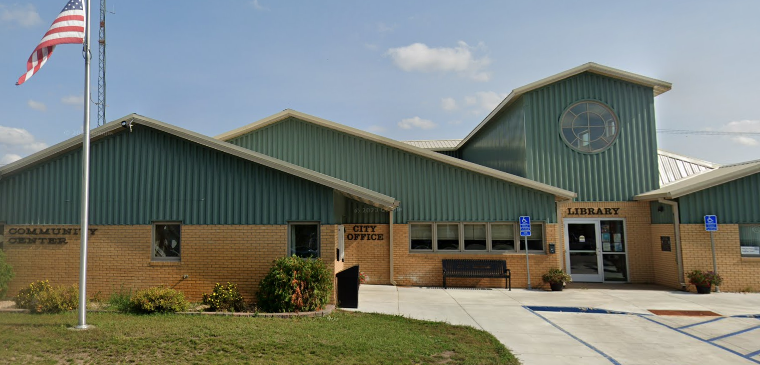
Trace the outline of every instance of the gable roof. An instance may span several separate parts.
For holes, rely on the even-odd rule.
[[[635,196],[633,200],[653,200],[661,198],[676,198],[719,185],[758,173],[760,173],[760,160],[755,160],[736,164],[723,166],[714,170],[691,176],[668,185],[664,186],[659,189]]]
[[[226,141],[292,117],[310,123],[368,140],[444,163],[515,184],[551,194],[562,200],[574,199],[577,195],[573,192],[500,171],[421,148],[399,141],[377,135],[290,109],[286,110],[250,124],[216,136],[215,138]]]
[[[136,114],[131,114],[91,130],[91,141],[109,135],[112,131],[124,128],[123,123],[128,124],[147,126],[224,153],[225,153],[305,179],[333,189],[348,197],[388,211],[394,210],[400,203],[392,197],[296,165],[191,131]],[[6,175],[51,158],[59,154],[80,147],[83,141],[83,136],[77,136],[62,142],[22,159],[0,168],[0,180]]]
[[[716,169],[721,165],[702,160],[685,156],[660,149],[658,149],[658,162],[660,182],[661,187],[688,177]]]
[[[589,72],[653,88],[655,97],[670,90],[672,86],[671,83],[651,78],[625,71],[590,62],[585,64],[540,80],[534,82],[515,89],[472,131],[458,144],[457,149],[461,147],[504,108],[524,94],[542,87],[585,72]]]

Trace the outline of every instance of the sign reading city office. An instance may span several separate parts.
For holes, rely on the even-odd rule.
[[[381,241],[384,239],[384,235],[381,233],[375,233],[377,226],[375,225],[356,225],[352,228],[353,233],[349,233],[345,236],[347,240],[352,240],[363,241],[365,240],[370,241]]]

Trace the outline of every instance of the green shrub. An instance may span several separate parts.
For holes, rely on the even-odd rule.
[[[130,311],[131,307],[130,301],[132,296],[131,289],[128,291],[124,291],[123,285],[118,292],[113,292],[109,297],[108,301],[108,305],[110,308],[120,312],[126,313]]]
[[[15,301],[17,308],[27,309],[34,313],[58,313],[73,310],[77,308],[79,296],[78,295],[78,289],[76,285],[68,286],[60,286],[52,287],[47,280],[30,283],[29,286],[19,291],[18,295],[16,296]]]
[[[186,311],[190,304],[186,301],[182,292],[170,288],[162,287],[153,287],[148,289],[137,291],[134,296],[130,299],[130,311],[138,313],[172,313]]]
[[[39,293],[50,290],[51,288],[49,281],[45,280],[43,281],[37,281],[30,284],[25,288],[20,290],[14,300],[17,308],[24,309],[30,309],[35,306],[38,299]]]
[[[70,286],[59,286],[53,287],[49,290],[40,292],[38,296],[37,306],[29,309],[34,313],[58,313],[66,311],[70,311],[76,309],[78,305],[79,296],[77,284]]]
[[[13,279],[14,273],[11,265],[9,265],[6,261],[4,252],[0,248],[0,299],[4,298],[7,293],[8,287],[9,282]]]
[[[265,278],[261,281],[257,295],[259,308],[266,312],[292,312],[321,310],[327,303],[332,292],[332,275],[325,265],[321,260],[305,259],[294,256],[279,259],[275,261],[273,266]]]
[[[239,312],[245,310],[245,304],[242,297],[237,288],[236,284],[232,284],[228,282],[226,286],[216,283],[212,293],[210,294],[203,294],[203,304],[209,305],[209,310],[214,312],[225,311]]]

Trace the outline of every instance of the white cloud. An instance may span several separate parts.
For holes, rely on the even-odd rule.
[[[375,51],[379,48],[378,45],[369,43],[365,43],[364,46],[366,49],[370,50]]]
[[[405,47],[393,48],[389,49],[386,54],[390,56],[396,66],[405,71],[410,72],[416,71],[425,72],[455,72],[476,81],[486,81],[490,80],[490,73],[484,69],[492,62],[486,55],[478,59],[471,52],[477,48],[471,47],[464,42],[460,41],[456,47],[450,48],[445,47],[437,48],[431,48],[422,43],[415,43]],[[478,48],[484,48],[481,44]]]
[[[0,3],[0,23],[15,23],[23,27],[32,27],[42,22],[41,18],[32,4],[28,4],[24,6],[18,5],[7,6]]]
[[[269,9],[265,7],[260,4],[258,0],[254,0],[249,3],[257,10],[267,10]]]
[[[760,120],[744,120],[740,121],[733,121],[728,123],[722,127],[722,131],[737,133],[760,133]],[[758,146],[760,143],[755,137],[745,136],[736,136],[731,139],[737,143],[747,146]]]
[[[22,157],[18,155],[14,154],[6,154],[1,157],[0,158],[0,165],[6,165],[21,159]]]
[[[477,92],[475,96],[478,101],[478,105],[482,110],[491,112],[508,94],[504,93],[498,93],[491,91],[486,92]]]
[[[435,128],[437,125],[430,120],[423,119],[417,116],[416,117],[403,119],[398,123],[399,128],[406,129],[418,128],[427,130]]]
[[[0,156],[0,160],[2,164],[7,164],[16,160],[20,159],[22,155],[27,155],[41,150],[48,147],[44,142],[37,141],[34,136],[25,129],[0,126]]]
[[[443,98],[441,101],[441,107],[446,111],[452,111],[457,109],[458,107],[456,100],[450,97],[446,97],[448,98]]]
[[[70,95],[65,97],[61,98],[61,102],[65,104],[72,105],[82,106],[84,102],[84,98],[85,97],[81,96]]]
[[[29,100],[27,103],[30,108],[40,111],[44,112],[47,111],[47,108],[45,104],[44,103],[32,100]]]
[[[380,133],[385,131],[386,129],[386,128],[382,126],[373,125],[369,127],[368,130],[373,133]]]

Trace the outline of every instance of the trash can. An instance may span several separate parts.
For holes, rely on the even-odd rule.
[[[359,266],[357,265],[336,273],[337,285],[337,306],[345,308],[358,308],[359,274],[360,273]]]

